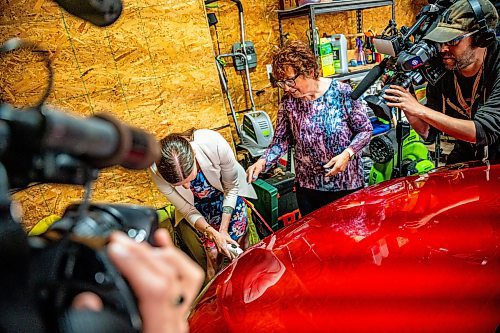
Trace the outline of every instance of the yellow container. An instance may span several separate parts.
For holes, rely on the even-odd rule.
[[[327,77],[332,75],[335,74],[335,70],[334,63],[333,54],[329,54],[320,57],[320,61],[322,74],[323,77]]]

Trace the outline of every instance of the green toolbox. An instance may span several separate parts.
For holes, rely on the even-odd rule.
[[[283,172],[285,173],[276,175],[264,180],[258,179],[253,183],[258,199],[254,199],[250,200],[255,208],[271,228],[275,231],[292,222],[289,216],[301,217],[298,213],[298,208],[295,190],[295,174],[288,172]],[[269,234],[257,219],[254,219],[257,229],[262,237]],[[282,218],[286,216],[286,221]],[[295,214],[290,215],[291,212]]]

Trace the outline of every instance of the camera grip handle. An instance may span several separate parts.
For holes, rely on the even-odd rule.
[[[108,309],[104,309],[99,311],[69,309],[58,319],[58,331],[62,333],[66,332],[77,333],[88,333],[86,332],[101,333],[117,332],[126,333],[137,333],[136,329],[133,329],[124,317]]]

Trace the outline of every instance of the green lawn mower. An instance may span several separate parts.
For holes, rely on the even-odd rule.
[[[371,157],[374,163],[370,171],[369,180],[369,185],[376,184],[394,178],[393,172],[397,163],[397,144],[395,130],[392,130],[387,133],[374,138],[371,141],[369,147]],[[401,176],[405,176],[425,173],[435,168],[434,163],[430,160],[428,150],[416,132],[412,128],[407,136],[402,142],[402,151]]]

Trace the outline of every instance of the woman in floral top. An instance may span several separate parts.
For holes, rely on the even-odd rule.
[[[364,107],[361,103],[350,98],[351,90],[349,85],[327,78],[319,77],[319,68],[315,58],[307,45],[300,41],[293,41],[276,53],[273,59],[273,74],[278,84],[286,92],[279,107],[276,128],[273,141],[261,158],[247,170],[247,182],[253,182],[260,173],[271,168],[292,144],[295,150],[296,191],[298,204],[302,215],[306,215],[316,209],[363,187],[363,167],[360,155],[361,151],[370,141],[372,128]]]
[[[228,243],[240,247],[244,250],[248,247],[247,236],[247,207],[241,197],[257,198],[253,187],[245,181],[245,171],[236,160],[232,149],[224,138],[217,132],[206,129],[192,130],[179,134],[170,134],[160,141],[162,158],[149,168],[154,181],[160,190],[175,207],[175,225],[182,223],[189,223],[200,233],[206,256],[206,265],[207,279],[211,279],[217,271],[221,268],[224,261],[223,256],[234,259],[236,254],[228,250]]]

